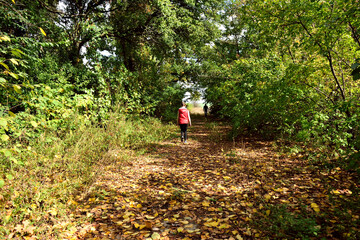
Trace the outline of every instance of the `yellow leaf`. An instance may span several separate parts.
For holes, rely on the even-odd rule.
[[[136,208],[137,207],[138,208],[142,208],[142,205],[141,204],[137,204]]]
[[[38,124],[34,121],[29,122],[31,123],[31,124],[34,128],[38,127]]]
[[[52,208],[54,209],[50,209],[48,212],[53,216],[56,216],[57,214],[57,213],[56,209]]]
[[[194,227],[194,225],[192,224],[188,224],[184,226],[186,229],[193,229]]]
[[[267,195],[264,195],[264,197],[266,201],[270,200],[271,196],[269,194],[265,194]]]
[[[269,210],[267,210],[266,213],[267,216],[269,216],[271,211]]]
[[[43,35],[46,36],[46,34],[44,30],[40,27],[39,28],[40,30]]]
[[[236,238],[238,240],[243,240],[243,238],[239,235],[237,235]]]
[[[206,207],[210,206],[210,202],[206,201],[204,201],[203,200],[202,205]]]
[[[203,225],[210,227],[214,227],[218,226],[219,222],[215,221],[213,222],[208,222]]]
[[[179,233],[183,232],[184,228],[182,227],[178,227],[177,229],[177,233],[178,231]]]
[[[20,94],[21,92],[21,87],[18,85],[13,85],[14,90],[18,93]]]
[[[332,190],[331,193],[337,195],[339,195],[341,193],[337,190]]]
[[[224,229],[232,227],[228,224],[224,223],[225,224],[221,224],[218,228],[220,229]]]
[[[319,207],[316,203],[311,203],[311,206],[315,212],[320,212],[320,208]]]
[[[7,36],[0,36],[0,42],[3,41],[11,41],[11,39]]]
[[[9,59],[13,64],[18,65],[19,65],[19,63],[16,59],[12,58],[10,59]]]
[[[15,0],[13,0],[12,1],[15,5]]]
[[[6,223],[10,221],[11,215],[10,213],[10,215],[6,215],[4,219]]]
[[[79,204],[75,201],[70,199],[71,200],[68,200],[67,204],[70,205],[77,205]]]
[[[130,218],[130,216],[134,216],[134,214],[129,212],[125,212],[124,216],[123,217],[125,220]]]

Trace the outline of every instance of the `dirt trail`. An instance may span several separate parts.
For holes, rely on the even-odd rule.
[[[189,130],[189,145],[180,144],[179,138],[149,146],[149,152],[128,162],[109,166],[96,183],[95,187],[76,209],[73,215],[78,216],[86,215],[93,220],[81,224],[76,230],[66,236],[70,239],[262,239],[270,234],[264,227],[267,223],[266,219],[271,217],[272,211],[265,206],[273,204],[287,204],[292,207],[292,211],[300,211],[300,203],[309,206],[307,210],[315,214],[325,197],[323,185],[320,179],[310,179],[311,170],[307,170],[302,160],[284,158],[273,152],[269,142],[254,141],[234,142],[226,140],[227,126],[217,125],[208,121],[202,115],[193,118],[193,125]],[[263,220],[263,225],[258,225]]]

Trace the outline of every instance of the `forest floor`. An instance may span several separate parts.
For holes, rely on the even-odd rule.
[[[78,220],[77,227],[70,229],[62,234],[63,239],[251,239],[355,239],[360,236],[358,228],[359,220],[359,204],[354,204],[360,195],[353,190],[358,188],[355,177],[340,168],[328,170],[309,164],[301,155],[289,156],[275,152],[272,142],[252,138],[235,141],[228,140],[229,127],[199,115],[193,117],[193,123],[188,132],[189,144],[182,144],[177,133],[177,138],[148,146],[146,153],[124,162],[113,162],[103,168],[103,172],[86,195],[79,195],[74,198],[72,214],[74,221]]]

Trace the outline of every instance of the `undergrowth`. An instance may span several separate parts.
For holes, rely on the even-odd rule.
[[[312,237],[316,237],[321,227],[317,224],[314,216],[308,215],[304,213],[307,212],[303,209],[302,213],[297,213],[291,212],[287,209],[286,205],[275,205],[273,206],[269,206],[269,216],[261,219],[257,224],[259,224],[265,233],[266,232],[270,239],[288,239],[286,238],[295,239],[309,239]]]
[[[71,196],[82,193],[89,187],[96,177],[101,167],[114,161],[124,161],[130,159],[129,154],[142,148],[151,143],[157,142],[169,137],[173,126],[163,124],[158,120],[151,118],[132,117],[127,119],[122,115],[114,113],[104,126],[90,126],[82,123],[79,119],[75,118],[73,124],[76,128],[64,134],[60,134],[54,131],[45,131],[35,140],[29,143],[27,150],[18,152],[17,159],[21,159],[21,164],[10,164],[5,159],[1,159],[1,175],[4,179],[8,176],[0,194],[0,239],[5,238],[17,237],[21,238],[32,235],[41,238],[46,235],[56,238],[58,230],[63,227],[69,217],[66,210],[74,202]],[[108,154],[116,150],[117,155]]]

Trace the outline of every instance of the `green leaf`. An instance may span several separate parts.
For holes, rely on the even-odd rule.
[[[6,174],[6,178],[9,180],[13,180],[15,178],[10,174]]]
[[[6,128],[7,126],[7,120],[3,118],[0,118],[0,126],[3,126],[1,127]]]
[[[1,135],[1,140],[4,141],[8,141],[9,140],[9,136],[5,134]]]
[[[354,70],[351,73],[352,77],[353,75],[353,80],[355,81],[360,79],[360,63],[357,62],[353,64],[352,63],[351,68]]]
[[[0,188],[1,188],[5,185],[5,181],[2,179],[0,179]]]
[[[7,149],[1,149],[1,152],[5,155],[3,156],[8,157],[12,155],[11,151]]]
[[[10,72],[9,75],[16,79],[20,79],[19,78],[18,74],[17,74]]]
[[[5,67],[8,71],[10,71],[10,67],[9,69],[8,65],[4,64],[6,63],[0,62],[1,65]]]
[[[16,158],[12,157],[9,158],[9,159],[16,164],[19,164],[18,160]]]
[[[353,80],[355,81],[360,79],[360,71],[351,75],[353,75]]]
[[[360,66],[360,63],[355,63],[351,65],[351,68],[354,70]]]
[[[0,83],[6,83],[7,82],[5,78],[0,77]]]
[[[38,128],[38,124],[34,121],[32,121],[30,122],[32,126],[36,128],[37,126]]]
[[[16,116],[13,112],[9,111],[8,110],[8,114],[12,117],[16,117]]]
[[[12,49],[11,51],[12,55],[13,55],[20,58],[22,56],[20,55],[25,55],[25,53],[18,49]]]
[[[13,87],[15,91],[16,92],[20,94],[21,94],[21,87],[18,85],[13,85]]]

